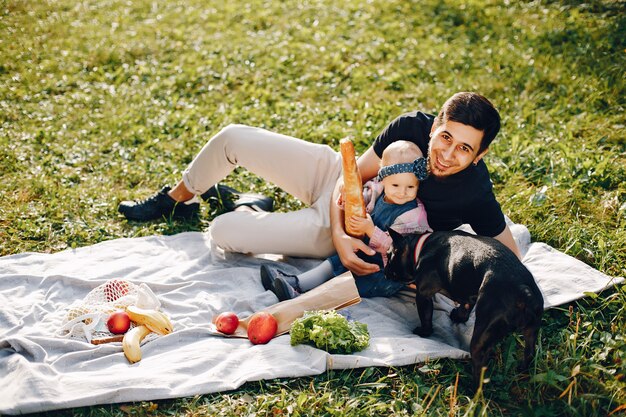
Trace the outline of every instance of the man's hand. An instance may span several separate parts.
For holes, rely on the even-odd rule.
[[[376,252],[359,239],[353,238],[344,233],[342,237],[336,236],[333,239],[337,253],[343,265],[356,275],[365,275],[374,273],[380,270],[379,265],[368,263],[361,259],[356,254],[359,250],[369,255],[374,255]]]
[[[336,185],[330,205],[330,217],[332,240],[338,255],[343,265],[356,275],[365,275],[377,272],[381,268],[377,265],[366,262],[359,258],[356,254],[359,250],[369,255],[374,255],[376,252],[359,239],[353,238],[346,234],[344,227],[344,213],[341,207],[342,199],[343,181],[340,177]],[[375,176],[378,170],[380,159],[375,153],[372,146],[356,161],[363,181],[369,180]]]
[[[375,229],[375,225],[369,213],[368,213],[365,218],[360,217],[356,216],[351,216],[348,222],[351,228],[355,231],[361,234],[365,234],[371,238],[373,234]]]

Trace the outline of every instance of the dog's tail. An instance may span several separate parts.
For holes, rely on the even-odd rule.
[[[525,328],[532,325],[537,325],[536,321],[540,319],[543,309],[543,305],[539,305],[537,298],[530,287],[523,283],[519,288],[518,296],[516,300],[516,307],[517,313],[515,319],[517,328]]]

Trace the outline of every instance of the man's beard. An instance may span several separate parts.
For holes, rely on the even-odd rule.
[[[432,160],[431,159],[431,153],[429,148],[429,152],[427,156],[427,168],[428,178],[432,178],[437,181],[444,181],[448,179],[450,177],[454,175],[455,174],[443,175],[438,175],[436,172],[436,168],[434,171],[431,167]]]
[[[435,169],[434,171],[431,167],[432,159],[432,155],[430,149],[429,150],[427,157],[427,170],[428,178],[432,178],[439,181],[441,180],[445,180],[447,177],[447,175],[437,175]]]

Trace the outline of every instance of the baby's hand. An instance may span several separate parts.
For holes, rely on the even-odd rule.
[[[370,237],[371,237],[374,232],[375,226],[371,217],[368,213],[366,218],[355,216],[351,216],[349,220],[350,226],[359,233],[363,233]]]

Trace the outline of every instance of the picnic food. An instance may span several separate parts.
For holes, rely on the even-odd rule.
[[[264,344],[268,342],[276,335],[278,324],[274,316],[267,312],[258,312],[252,315],[249,321],[247,331],[248,339],[254,344]]]
[[[135,303],[139,293],[140,287],[126,280],[120,279],[111,279],[91,290],[83,299],[74,301],[68,308],[68,312],[64,320],[65,324],[81,318],[84,323],[89,324],[93,321],[92,314],[103,313],[108,315],[119,310],[123,310],[129,305]]]
[[[151,331],[148,327],[141,325],[128,331],[124,336],[122,343],[123,350],[126,357],[130,363],[134,363],[140,361],[142,356],[141,354],[140,343]]]
[[[342,139],[340,142],[340,150],[342,157],[343,176],[344,184],[343,192],[344,214],[344,221],[346,233],[354,237],[360,238],[364,235],[355,230],[349,225],[348,220],[353,216],[366,218],[366,212],[363,194],[362,179],[357,166],[354,147],[352,143],[349,139]]]
[[[143,309],[133,305],[126,307],[126,312],[130,318],[137,326],[127,332],[122,341],[122,345],[125,355],[130,362],[134,363],[141,360],[141,356],[140,343],[147,335],[153,332],[163,335],[171,333],[173,329],[172,323],[166,315],[158,310],[148,309]]]
[[[131,320],[128,314],[124,311],[119,311],[112,313],[107,321],[107,327],[111,333],[116,334],[122,334],[127,332],[130,327]]]
[[[216,329],[222,333],[229,335],[235,332],[239,325],[239,320],[236,314],[232,312],[223,312],[218,315],[215,321]]]
[[[66,322],[69,322],[73,320],[90,312],[88,308],[84,306],[78,306],[74,307],[71,307],[68,312],[65,319]],[[85,319],[83,321],[87,324],[89,324],[93,321],[90,319]]]
[[[173,326],[167,315],[157,310],[149,309],[144,309],[131,305],[126,308],[126,311],[132,321],[139,325],[143,325],[152,331],[158,334],[163,335],[171,333],[173,329]]]
[[[308,343],[331,353],[351,353],[365,349],[369,344],[369,334],[366,324],[353,321],[348,321],[345,317],[333,310],[326,310],[322,311],[308,311],[300,318],[296,319],[293,323],[290,331],[291,337],[291,346],[303,343]]]
[[[130,289],[130,285],[128,281],[123,280],[119,279],[110,279],[105,284],[104,291],[104,295],[107,302],[114,301],[128,294]]]

